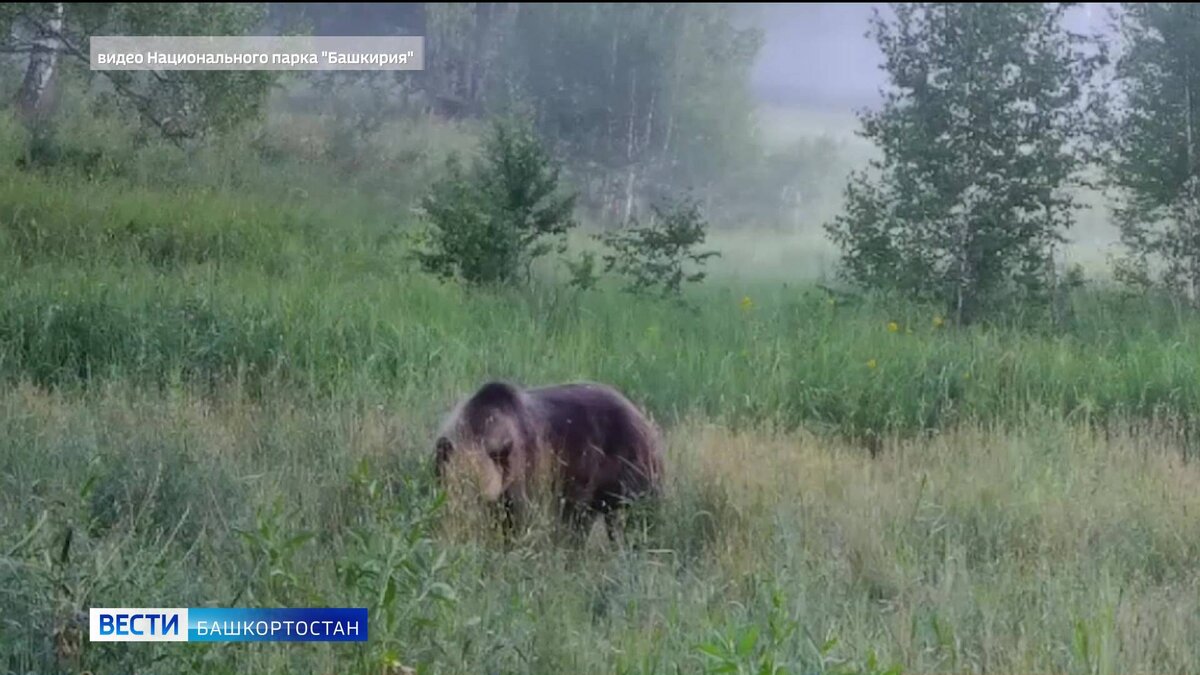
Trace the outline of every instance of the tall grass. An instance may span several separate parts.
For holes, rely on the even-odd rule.
[[[528,289],[468,293],[417,274],[407,256],[412,213],[363,198],[372,216],[361,218],[332,187],[310,196],[225,188],[179,175],[172,188],[126,175],[87,179],[67,169],[24,171],[0,168],[0,379],[80,386],[102,377],[156,384],[179,380],[287,383],[319,393],[367,387],[394,401],[447,397],[491,376],[527,383],[578,378],[604,379],[627,389],[665,420],[696,412],[735,425],[767,422],[784,428],[806,426],[860,437],[933,430],[957,423],[1019,420],[1026,411],[1043,410],[1103,423],[1156,418],[1189,429],[1200,406],[1200,321],[1168,305],[1100,290],[1076,295],[1066,322],[998,320],[973,330],[939,325],[937,309],[884,299],[834,300],[802,281],[722,273],[688,295],[689,308],[625,295],[610,287],[578,295],[554,280],[561,270],[548,265],[543,282]],[[726,251],[725,269],[736,268],[748,249],[742,244]],[[5,126],[0,145],[24,142],[15,128]],[[151,161],[133,152],[133,163]]]
[[[424,439],[428,422],[420,413],[351,399],[297,400],[284,391],[253,399],[228,388],[215,397],[172,388],[164,396],[121,385],[76,396],[22,386],[0,393],[0,448],[5,486],[0,501],[0,594],[6,608],[0,639],[0,663],[13,672],[385,672],[393,660],[429,673],[520,672],[524,673],[701,672],[731,664],[749,673],[770,662],[785,672],[881,672],[893,666],[912,672],[1191,672],[1197,659],[1197,510],[1200,479],[1167,439],[1146,428],[1108,436],[1051,416],[1031,417],[1023,429],[1003,433],[971,424],[927,440],[895,441],[874,461],[852,446],[804,433],[733,432],[707,421],[685,420],[669,433],[667,510],[657,530],[639,547],[614,549],[597,529],[583,556],[533,540],[510,546],[444,532]],[[238,645],[203,650],[174,645],[85,643],[76,616],[90,606],[157,606],[165,602],[185,606],[363,606],[371,608],[371,641],[364,645]]]
[[[665,421],[696,412],[730,424],[768,423],[785,428],[804,426],[852,435],[927,431],[965,422],[1019,422],[1027,411],[1044,410],[1105,424],[1157,418],[1188,427],[1200,408],[1200,322],[1168,307],[1140,304],[1140,316],[1119,297],[1079,297],[1074,320],[1058,333],[1032,331],[1025,326],[939,327],[935,310],[872,300],[843,307],[817,291],[758,282],[735,286],[716,283],[690,293],[691,308],[633,298],[611,289],[579,295],[548,283],[525,291],[467,292],[381,263],[340,266],[337,255],[301,262],[181,263],[165,271],[146,264],[107,263],[100,254],[68,266],[46,263],[8,266],[0,275],[0,375],[11,382],[27,378],[39,384],[80,386],[105,377],[160,386],[175,380],[285,383],[318,393],[371,390],[395,403],[435,396],[440,403],[491,376],[532,383],[582,378],[610,381],[626,389]]]
[[[184,153],[81,119],[44,142],[0,122],[0,672],[229,672],[500,673],[1186,672],[1197,662],[1197,474],[1192,463],[1200,388],[1200,320],[1166,303],[1095,288],[1076,294],[1060,321],[1003,316],[971,329],[946,324],[933,308],[882,298],[833,298],[779,266],[770,274],[740,274],[754,246],[729,247],[722,268],[680,304],[634,298],[608,286],[583,294],[564,288],[551,264],[530,288],[469,291],[419,275],[406,260],[411,200],[424,179],[403,178],[389,195],[385,171],[343,165],[321,120],[292,119],[286,128]],[[644,539],[616,548],[597,534],[582,554],[546,544],[542,531],[506,546],[459,522],[432,481],[428,442],[441,413],[486,378],[529,384],[585,379],[612,382],[645,406],[667,430],[669,482],[664,516]],[[88,643],[81,617],[90,606],[207,606],[368,606],[372,639],[366,645],[176,645]],[[381,156],[427,168],[450,146],[470,147],[458,129],[425,138],[402,125]]]

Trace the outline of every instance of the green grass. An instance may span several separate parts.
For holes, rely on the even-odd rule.
[[[0,589],[6,608],[2,652],[12,672],[231,672],[380,672],[392,657],[423,672],[695,672],[730,661],[753,673],[768,660],[791,672],[880,672],[896,664],[907,672],[987,671],[1018,672],[1186,672],[1195,664],[1197,619],[1198,478],[1168,442],[1145,430],[1108,438],[1046,416],[1011,434],[967,426],[927,441],[895,443],[874,462],[855,447],[805,434],[734,433],[703,421],[676,425],[670,434],[668,508],[648,548],[615,550],[596,532],[584,559],[534,539],[506,549],[477,532],[455,530],[431,490],[425,440],[429,420],[417,411],[344,399],[299,402],[282,391],[258,400],[227,389],[215,398],[173,389],[164,396],[119,386],[78,396],[18,387],[0,396],[0,452],[5,459]],[[241,645],[218,648],[85,644],[81,655],[56,655],[57,640],[75,612],[90,606],[156,606],[164,602],[185,606],[363,606],[371,608],[371,642],[361,646]]]
[[[687,292],[687,305],[629,297],[610,285],[582,294],[558,284],[563,271],[547,263],[530,289],[469,290],[422,276],[405,257],[417,178],[389,196],[383,172],[342,166],[333,174],[322,125],[294,119],[255,146],[206,148],[191,158],[77,122],[34,167],[14,168],[25,153],[18,130],[0,125],[0,472],[0,673],[401,672],[399,663],[430,673],[1190,672],[1197,669],[1200,477],[1192,463],[1200,399],[1200,319],[1165,302],[1094,287],[1073,297],[1065,320],[1005,316],[972,328],[935,324],[936,309],[882,298],[832,300],[812,284],[821,261],[790,270],[771,236],[719,235],[711,239],[726,255],[707,282]],[[433,485],[429,443],[440,416],[459,397],[493,376],[531,385],[584,378],[612,382],[645,406],[667,430],[669,481],[665,515],[642,547],[613,548],[597,533],[583,557],[552,546],[538,527],[517,545],[501,546]],[[172,645],[88,643],[74,617],[91,606],[206,606],[368,606],[372,638],[366,645]],[[420,126],[400,126],[380,156],[432,166],[445,146],[468,145],[454,129],[418,142]],[[786,242],[807,251],[807,235]]]
[[[768,423],[783,428],[807,427],[849,434],[917,433],[963,422],[1020,422],[1028,410],[1044,410],[1103,423],[1152,418],[1191,424],[1200,408],[1200,322],[1170,310],[1102,295],[1078,298],[1075,318],[1058,334],[1019,326],[964,329],[935,326],[933,309],[874,300],[841,307],[814,289],[761,282],[714,282],[689,294],[692,308],[634,298],[612,289],[581,295],[547,283],[525,291],[465,291],[379,262],[375,265],[358,254],[336,257],[258,269],[229,262],[181,265],[165,273],[154,266],[80,260],[77,265],[12,265],[0,277],[0,376],[45,385],[90,386],[98,377],[161,386],[176,382],[237,380],[253,388],[273,383],[322,394],[369,391],[400,406],[435,395],[441,404],[487,377],[508,377],[524,383],[595,377],[626,389],[665,421],[696,412],[732,425]]]

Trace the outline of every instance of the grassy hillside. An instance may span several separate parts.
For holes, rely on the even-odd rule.
[[[818,672],[1185,672],[1197,663],[1197,473],[1192,463],[1200,399],[1200,320],[1167,304],[1092,286],[1064,303],[1061,322],[1023,315],[964,330],[944,322],[937,309],[880,298],[832,298],[813,284],[831,262],[799,240],[729,233],[712,238],[724,255],[708,282],[688,292],[688,306],[633,298],[610,286],[579,294],[556,282],[562,270],[547,264],[531,289],[470,291],[419,274],[406,259],[413,202],[449,147],[471,147],[470,130],[401,125],[371,151],[375,167],[340,166],[319,123],[293,119],[190,156],[77,121],[56,143],[38,148],[10,124],[0,132],[0,607],[0,672],[326,672],[525,673]],[[616,549],[597,535],[583,557],[547,545],[543,529],[506,548],[459,517],[432,483],[430,435],[447,406],[491,376],[532,384],[584,378],[611,382],[645,405],[668,432],[670,474],[666,517],[641,546]],[[373,639],[365,645],[100,645],[81,640],[76,615],[91,606],[367,606]]]

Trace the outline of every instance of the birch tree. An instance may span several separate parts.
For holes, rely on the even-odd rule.
[[[1158,281],[1200,308],[1200,107],[1200,9],[1185,3],[1123,4],[1118,23],[1124,48],[1116,69],[1117,97],[1108,175],[1117,190],[1116,213],[1123,239],[1138,269],[1148,276],[1150,267],[1156,268]]]
[[[28,119],[40,117],[45,113],[49,96],[50,84],[55,74],[60,51],[59,36],[63,29],[64,3],[46,3],[31,7],[30,12],[37,15],[37,20],[30,23],[31,35],[28,44],[29,60],[16,103],[18,112]]]
[[[91,71],[89,38],[97,34],[160,35],[240,35],[258,26],[266,14],[263,4],[203,3],[11,3],[0,6],[0,52],[28,56],[23,80],[15,102],[21,112],[37,117],[45,112],[47,101],[52,99],[55,77],[64,67],[75,67],[90,81],[106,80],[119,102],[167,137],[176,141],[224,128],[258,114],[275,74],[265,71]]]
[[[882,49],[889,83],[881,109],[861,114],[862,134],[877,145],[883,157],[851,177],[846,189],[846,212],[826,227],[831,237],[844,250],[844,274],[863,286],[898,290],[916,297],[943,302],[950,316],[965,324],[979,319],[982,309],[1001,299],[1046,300],[1054,247],[1062,242],[1078,205],[1068,189],[1085,162],[1080,143],[1088,127],[1084,107],[1085,83],[1104,56],[1102,51],[1088,52],[1088,42],[1062,28],[1066,5],[1033,3],[896,3],[889,18],[877,12],[869,31]]]

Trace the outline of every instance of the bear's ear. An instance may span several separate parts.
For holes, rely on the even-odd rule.
[[[453,451],[453,446],[449,439],[443,436],[438,438],[436,442],[436,462],[435,466],[438,477],[442,477],[444,470],[444,466]]]
[[[521,408],[521,394],[517,387],[507,382],[493,381],[482,386],[472,398],[471,405],[477,408],[487,409],[492,408],[507,411],[513,411]]]

